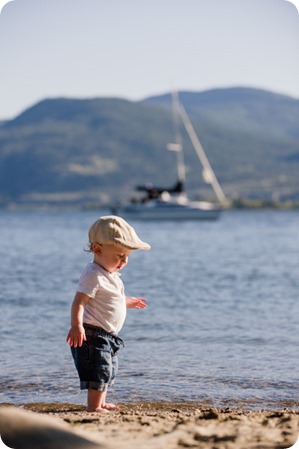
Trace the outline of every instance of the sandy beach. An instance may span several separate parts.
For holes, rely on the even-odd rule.
[[[51,404],[34,404],[18,407],[0,406],[0,431],[3,442],[8,446],[15,449],[59,449],[78,448],[83,449],[100,447],[125,449],[134,448],[176,449],[182,448],[225,449],[285,449],[294,445],[299,435],[299,411],[284,410],[268,411],[245,411],[241,409],[224,409],[205,407],[200,405],[149,403],[138,403],[140,404],[121,405],[118,411],[107,414],[87,413],[82,406]]]

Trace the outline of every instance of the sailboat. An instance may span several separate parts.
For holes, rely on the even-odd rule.
[[[121,207],[113,208],[113,213],[121,216],[126,219],[136,220],[213,220],[218,219],[223,208],[227,200],[223,191],[209,162],[207,157],[184,107],[179,101],[178,95],[175,91],[172,95],[175,142],[167,145],[168,150],[175,152],[177,156],[177,173],[178,179],[175,185],[169,188],[161,187],[157,187],[151,184],[136,187],[136,190],[144,192],[144,196],[139,200],[134,200],[130,203]],[[185,190],[186,173],[184,159],[182,140],[179,125],[181,120],[186,130],[203,167],[203,177],[205,182],[211,184],[218,200],[218,204],[205,201],[194,201],[189,199]]]

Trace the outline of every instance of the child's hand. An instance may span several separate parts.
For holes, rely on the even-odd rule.
[[[86,337],[84,328],[81,324],[77,326],[72,326],[67,336],[66,342],[70,344],[69,345],[74,347],[75,349],[78,345],[78,347],[82,347],[83,341],[86,341]]]
[[[127,308],[130,308],[143,309],[147,307],[146,301],[147,303],[147,299],[143,298],[140,298],[129,296],[126,297],[126,302]]]

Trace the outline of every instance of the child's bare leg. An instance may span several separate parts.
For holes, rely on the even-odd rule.
[[[99,391],[91,389],[88,389],[87,402],[87,411],[90,412],[97,412],[108,413],[108,409],[103,405],[105,405],[106,391]]]
[[[115,404],[108,402],[106,402],[106,399],[107,391],[106,389],[105,394],[103,399],[102,408],[109,410],[117,410],[118,408]]]

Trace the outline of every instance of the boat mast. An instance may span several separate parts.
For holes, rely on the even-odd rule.
[[[199,140],[192,124],[183,105],[179,101],[177,96],[177,109],[187,132],[197,154],[203,167],[203,177],[206,182],[211,184],[219,202],[224,204],[227,200],[227,199],[220,185],[212,168],[210,164],[203,148]]]
[[[186,173],[184,159],[183,151],[182,138],[180,130],[179,104],[178,95],[176,91],[172,91],[172,106],[173,120],[174,134],[175,142],[167,145],[167,150],[173,151],[177,153],[177,163],[178,181],[185,187]]]

